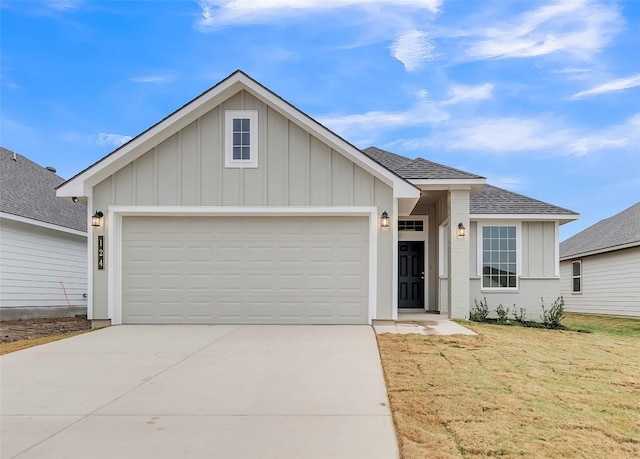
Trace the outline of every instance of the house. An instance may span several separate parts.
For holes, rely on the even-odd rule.
[[[570,312],[622,316],[640,317],[640,201],[632,206],[616,215],[601,221],[560,243],[561,289],[565,302],[565,309]]]
[[[578,218],[576,213],[485,184],[486,178],[421,159],[411,159],[373,148],[361,151],[242,72],[238,71],[59,187],[58,197],[87,199],[89,213],[96,216],[90,239],[89,316],[97,325],[128,323],[258,323],[367,324],[373,320],[396,319],[400,310],[433,311],[451,317],[466,318],[473,300],[485,296],[495,302],[531,304],[538,308],[540,295],[554,299],[559,294],[558,225]]]
[[[86,314],[87,297],[87,249],[86,208],[83,204],[56,197],[56,187],[65,181],[51,167],[43,168],[23,156],[0,147],[0,318],[5,319],[19,319],[42,317],[72,316],[76,314]]]

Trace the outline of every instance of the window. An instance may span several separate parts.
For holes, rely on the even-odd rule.
[[[422,220],[398,220],[398,229],[401,231],[423,231],[423,227],[424,223]]]
[[[581,260],[577,261],[572,261],[572,293],[581,293]]]
[[[482,226],[482,288],[517,288],[517,259],[516,226]]]
[[[225,112],[225,167],[230,168],[254,168],[258,167],[258,112],[245,110],[230,110]]]

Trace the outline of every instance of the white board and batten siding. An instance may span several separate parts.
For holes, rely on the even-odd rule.
[[[43,311],[48,308],[86,308],[87,278],[87,245],[86,236],[79,235],[12,220],[0,218],[0,306],[5,316],[10,318],[9,309],[26,308],[32,310],[34,315],[38,315],[37,308]]]
[[[560,265],[561,277],[561,291],[565,301],[565,308],[567,312],[619,316],[640,317],[640,246],[626,249],[562,261]],[[582,293],[572,293],[572,261],[581,260],[582,276]]]

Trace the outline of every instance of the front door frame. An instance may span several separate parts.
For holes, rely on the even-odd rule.
[[[423,270],[425,273],[423,303],[421,310],[428,311],[429,299],[429,278],[431,273],[429,259],[429,219],[427,215],[417,215],[415,216],[407,216],[399,217],[398,220],[419,220],[423,221],[423,231],[402,231],[398,230],[398,239],[396,243],[396,249],[397,249],[399,242],[408,241],[420,241],[424,242],[424,263]],[[398,266],[400,253],[396,250],[397,256],[395,261],[395,265]],[[399,310],[399,289],[397,290],[398,299],[396,303],[398,305],[397,309]],[[412,310],[416,311],[420,309],[417,308]]]

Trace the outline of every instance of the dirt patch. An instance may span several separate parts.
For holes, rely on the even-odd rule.
[[[37,339],[54,335],[68,334],[91,329],[91,322],[83,318],[38,318],[36,319],[0,321],[0,343],[12,343],[17,341]]]

